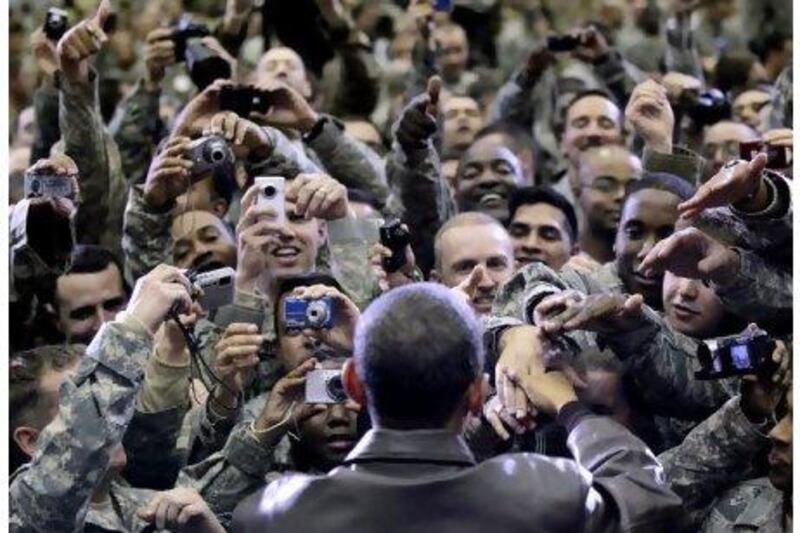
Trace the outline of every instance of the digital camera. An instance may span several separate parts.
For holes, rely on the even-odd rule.
[[[195,272],[188,275],[190,282],[197,288],[202,290],[202,294],[197,299],[204,310],[209,311],[232,303],[234,299],[234,286],[235,272],[233,268],[229,267],[225,267],[205,272]]]
[[[224,138],[217,136],[205,136],[197,139],[191,142],[186,155],[193,163],[191,170],[193,176],[196,177],[213,171],[225,165],[233,165],[235,158],[232,150]]]
[[[288,297],[284,300],[283,311],[283,318],[285,327],[289,329],[330,329],[333,325],[333,307],[331,298],[325,297],[315,300],[308,300]]]
[[[192,21],[188,16],[181,16],[173,30],[172,37],[175,47],[175,57],[178,62],[185,62],[191,79],[196,86],[202,90],[218,79],[229,79],[232,74],[231,65],[216,52],[202,43],[202,38],[211,35],[210,29],[203,24]]]
[[[758,141],[744,142],[740,143],[740,157],[746,161],[750,161],[760,153],[764,152],[767,156],[766,168],[778,170],[782,170],[792,166],[792,156],[791,149],[785,146],[774,146]]]
[[[68,29],[68,13],[60,8],[52,7],[47,11],[43,28],[46,36],[51,42],[58,42]]]
[[[564,34],[562,35],[555,35],[547,37],[546,45],[549,50],[553,52],[568,52],[573,50],[579,46],[581,41],[581,34]]]
[[[234,87],[226,86],[221,89],[220,96],[220,109],[223,111],[231,111],[242,117],[247,117],[254,111],[266,114],[271,106],[269,95],[267,92],[252,86],[244,86]]]
[[[772,359],[772,355],[775,348],[775,343],[764,330],[748,330],[743,334],[708,340],[701,343],[698,349],[698,358],[702,368],[694,374],[697,379],[706,380],[720,379],[734,376],[751,375],[762,372],[768,373],[774,371],[775,364]]]
[[[687,94],[684,98],[688,99],[688,101],[682,101],[682,106],[687,109],[687,113],[697,125],[704,126],[713,124],[731,116],[731,106],[723,92],[718,89],[711,89],[696,95]]]
[[[26,173],[24,177],[24,194],[26,198],[39,197],[60,197],[64,198],[75,199],[75,195],[74,183],[71,176]]]
[[[347,395],[344,389],[342,378],[342,374],[340,369],[315,369],[307,374],[305,388],[305,401],[310,404],[317,403],[325,404],[342,403],[347,400]]]
[[[391,257],[383,258],[383,269],[388,273],[392,273],[397,271],[405,265],[406,261],[405,250],[410,241],[410,234],[402,225],[400,220],[393,220],[383,225],[379,230],[381,243],[385,247],[389,248],[392,252]]]

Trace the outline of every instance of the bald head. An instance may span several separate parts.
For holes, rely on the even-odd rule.
[[[711,163],[706,166],[706,179],[718,172],[726,162],[739,158],[739,145],[744,142],[750,142],[760,139],[760,135],[755,129],[744,123],[726,120],[717,123],[705,129],[703,140],[703,156]]]

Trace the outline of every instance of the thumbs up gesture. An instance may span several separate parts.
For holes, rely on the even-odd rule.
[[[110,0],[102,0],[97,11],[92,17],[82,21],[65,33],[57,45],[57,53],[60,67],[63,74],[67,79],[74,82],[88,79],[88,67],[85,60],[98,52],[107,41],[108,37],[103,29],[113,12]]]
[[[438,127],[436,118],[438,113],[439,98],[442,85],[441,77],[433,75],[428,81],[426,92],[415,97],[404,109],[395,127],[395,137],[401,146],[405,148],[421,148],[436,132]]]

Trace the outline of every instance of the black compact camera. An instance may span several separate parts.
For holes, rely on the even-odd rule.
[[[226,140],[219,136],[212,136],[214,135],[199,138],[191,142],[185,156],[193,162],[191,172],[194,177],[200,176],[209,172],[213,172],[226,165],[233,165],[235,160],[233,152]]]
[[[723,92],[717,89],[711,89],[696,95],[686,95],[688,101],[682,103],[691,119],[699,126],[703,126],[710,125],[730,117],[731,115],[731,107],[730,103]]]
[[[265,114],[269,111],[271,106],[269,96],[267,92],[252,86],[240,86],[236,87],[224,86],[220,93],[220,109],[223,111],[231,111],[242,117],[248,117],[253,111]]]
[[[47,11],[43,28],[46,36],[51,42],[58,42],[68,29],[68,13],[62,9],[51,7]]]
[[[708,340],[701,343],[698,349],[698,358],[702,368],[694,374],[696,378],[702,380],[712,380],[725,378],[733,376],[752,375],[759,373],[770,373],[774,371],[776,364],[772,359],[772,355],[776,346],[774,342],[764,330],[753,329],[747,331],[743,334]]]
[[[547,37],[546,43],[549,50],[553,52],[568,52],[577,48],[581,42],[581,34],[564,34],[562,35],[555,35]]]
[[[383,225],[380,229],[380,240],[382,245],[390,249],[392,253],[391,257],[384,258],[382,264],[384,270],[388,273],[392,273],[397,271],[405,265],[406,261],[405,249],[410,242],[410,234],[402,225],[400,220],[394,220]]]
[[[791,149],[785,146],[774,146],[766,144],[761,141],[754,141],[740,143],[740,158],[745,160],[750,161],[760,153],[765,153],[767,156],[766,168],[777,170],[781,170],[786,169],[792,166],[792,154]]]
[[[178,62],[185,62],[190,76],[194,84],[201,90],[207,87],[217,79],[227,79],[231,77],[232,73],[230,64],[223,58],[202,43],[201,38],[211,35],[210,29],[203,24],[192,21],[189,17],[183,16],[178,21],[171,36],[175,46],[175,57]]]

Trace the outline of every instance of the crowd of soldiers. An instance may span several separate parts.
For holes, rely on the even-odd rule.
[[[391,531],[470,531],[494,524],[499,530],[790,531],[792,522],[792,3],[788,0],[293,0],[113,0],[64,2],[64,6],[10,0],[10,242],[10,526],[12,531]],[[318,376],[335,376],[347,394],[324,389],[318,399]],[[470,468],[482,475],[469,486],[447,484]],[[544,503],[570,497],[580,502],[576,509]],[[314,323],[309,312],[322,302],[326,320]]]

